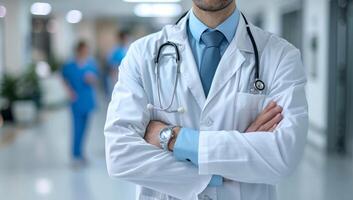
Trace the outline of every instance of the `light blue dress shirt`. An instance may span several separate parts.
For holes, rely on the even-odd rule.
[[[201,37],[202,33],[206,31],[217,30],[224,34],[226,39],[222,42],[220,48],[221,54],[222,56],[233,39],[235,35],[237,28],[240,16],[240,11],[236,9],[231,16],[227,18],[224,22],[214,29],[209,28],[195,16],[195,14],[191,10],[188,21],[187,31],[189,42],[191,48],[196,62],[199,70],[200,70],[200,65],[203,53],[206,47],[206,45],[202,42]],[[176,159],[180,160],[189,161],[198,167],[198,158],[199,136],[199,131],[187,128],[182,128],[177,138],[174,148],[173,154]],[[214,175],[211,180],[209,186],[221,186],[223,183],[223,177]]]

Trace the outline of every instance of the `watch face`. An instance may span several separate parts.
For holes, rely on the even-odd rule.
[[[160,140],[161,142],[165,142],[169,141],[169,140],[171,136],[171,130],[165,129],[167,130],[163,130],[160,134]]]
[[[161,140],[166,140],[168,137],[168,133],[165,131],[164,130],[161,134]]]
[[[168,143],[172,136],[173,132],[171,128],[167,128],[163,129],[160,133],[159,137],[160,141],[160,144],[164,150],[169,150],[167,149],[168,147]]]

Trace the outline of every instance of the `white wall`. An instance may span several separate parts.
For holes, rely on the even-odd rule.
[[[7,72],[13,73],[17,73],[25,69],[26,65],[30,60],[29,38],[30,30],[30,18],[28,9],[29,7],[26,1],[18,0],[6,0],[1,3],[7,8],[7,14],[4,20],[5,49],[5,67]]]
[[[77,30],[77,38],[80,39],[84,40],[88,43],[90,48],[93,51],[90,53],[94,54],[97,45],[96,44],[96,24],[95,20],[91,19],[87,20],[85,20],[79,23],[76,30]]]
[[[88,20],[84,20],[77,24],[70,24],[65,20],[65,16],[57,13],[53,19],[56,25],[55,32],[51,36],[52,48],[54,55],[56,55],[58,59],[63,61],[73,56],[74,45],[81,39],[86,41],[89,45],[92,50],[92,54],[96,53],[95,52],[96,46],[96,27],[95,20],[90,19]]]
[[[304,29],[303,54],[304,62],[308,69],[308,80],[307,89],[310,119],[310,123],[312,130],[309,135],[309,139],[318,145],[325,147],[327,136],[325,135],[327,127],[327,123],[328,107],[327,103],[328,95],[328,80],[329,58],[328,54],[329,46],[329,0],[304,0]],[[315,37],[316,35],[318,43],[316,54],[311,50],[311,38]],[[316,64],[316,77],[312,77],[311,73]]]
[[[4,71],[5,63],[5,54],[4,49],[5,51],[4,44],[5,46],[4,41],[4,19],[2,18],[0,18],[0,79]]]
[[[69,58],[72,54],[73,45],[76,39],[76,36],[74,32],[74,27],[70,24],[66,22],[65,17],[64,15],[57,14],[53,19],[56,25],[55,31],[51,36],[52,48],[54,55],[56,55],[59,60],[63,61]]]
[[[308,8],[305,10],[304,33],[306,36],[304,39],[304,52],[303,50],[304,61],[307,66],[311,65],[316,62],[318,69],[317,70],[317,78],[309,77],[308,84],[308,94],[309,106],[311,123],[316,126],[321,128],[326,129],[327,115],[327,107],[328,69],[329,30],[329,0],[306,0],[304,6]],[[318,49],[317,54],[316,61],[312,51],[310,51],[310,38],[317,35],[318,39]]]

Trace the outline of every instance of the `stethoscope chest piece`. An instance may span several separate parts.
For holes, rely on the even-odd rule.
[[[255,79],[254,86],[258,91],[263,91],[265,88],[265,84],[262,80],[258,79],[256,81]]]

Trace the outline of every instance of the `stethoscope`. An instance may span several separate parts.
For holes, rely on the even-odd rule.
[[[157,92],[159,104],[159,107],[152,104],[148,104],[147,107],[149,110],[153,110],[162,111],[169,113],[182,113],[186,112],[185,107],[180,107],[176,109],[171,108],[173,104],[175,97],[180,71],[180,53],[177,44],[172,42],[168,41],[166,43],[162,44],[159,48],[156,56],[154,61],[155,65],[155,72],[157,88]],[[163,49],[168,46],[173,47],[176,55],[175,61],[177,66],[177,72],[175,76],[174,84],[173,89],[172,96],[169,104],[165,107],[162,105],[161,96],[160,70],[159,63]],[[251,31],[250,26],[244,14],[241,13],[246,25],[247,32],[253,47],[255,59],[255,66],[254,81],[253,86],[250,90],[251,93],[262,93],[266,86],[264,82],[260,79],[260,75],[259,73],[260,69],[259,62],[259,55],[257,46],[255,40]],[[185,17],[187,13],[185,13],[177,20],[176,25],[180,22],[181,19]]]

